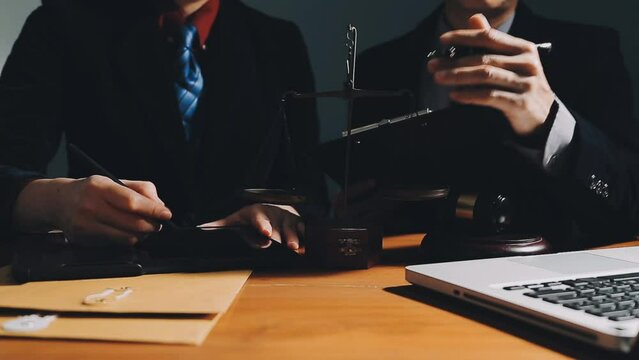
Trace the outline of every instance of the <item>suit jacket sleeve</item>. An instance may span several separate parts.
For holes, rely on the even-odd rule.
[[[57,36],[60,23],[55,23],[56,15],[51,7],[44,5],[33,12],[27,20],[19,37],[15,43],[11,54],[8,58],[0,78],[0,232],[10,229],[13,210],[16,198],[28,180],[45,176],[46,166],[56,152],[62,132],[59,116],[62,105],[61,87],[62,57],[62,37]]]
[[[569,213],[574,217],[575,225],[573,236],[576,239],[584,239],[589,242],[604,242],[630,240],[636,231],[636,225],[639,219],[638,197],[639,185],[639,153],[634,149],[614,141],[600,129],[578,115],[573,141],[568,151],[555,161],[560,174],[555,179],[559,184],[558,188]],[[577,246],[590,245],[586,243]]]
[[[576,239],[585,234],[594,241],[609,241],[615,237],[619,240],[628,240],[635,229],[639,216],[639,153],[637,124],[633,116],[632,90],[629,77],[624,65],[616,32],[609,30],[601,32],[601,38],[596,41],[605,56],[584,56],[581,60],[590,62],[587,68],[594,70],[588,74],[583,74],[585,89],[579,103],[574,105],[579,111],[573,110],[573,104],[566,104],[576,120],[576,124],[571,145],[550,164],[553,173],[557,175],[556,179],[560,184],[559,188],[562,193],[556,194],[564,198],[568,212],[574,215]]]

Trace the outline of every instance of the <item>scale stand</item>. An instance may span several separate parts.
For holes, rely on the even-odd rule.
[[[344,268],[355,269],[368,268],[377,262],[382,248],[382,232],[380,227],[369,224],[356,224],[353,219],[345,218],[326,223],[307,224],[307,247],[306,252],[308,256],[315,259],[321,266],[331,268]],[[355,77],[357,50],[357,29],[349,23],[347,30],[346,39],[347,54],[346,67],[346,77],[341,90],[310,93],[289,92],[282,97],[283,104],[289,99],[304,99],[335,98],[347,100],[347,114],[346,146],[344,162],[344,184],[343,193],[344,197],[343,210],[347,213],[349,198],[348,194],[353,122],[353,110],[354,100],[360,98],[385,98],[411,96],[410,91],[404,90],[397,91],[369,90],[355,88]]]
[[[346,140],[344,183],[344,211],[348,206],[348,195],[350,163],[352,139],[351,133],[353,126],[352,124],[354,100],[360,98],[388,98],[395,97],[412,96],[411,92],[407,90],[392,91],[380,90],[366,90],[355,88],[355,75],[357,52],[357,29],[353,25],[349,24],[347,29],[346,40],[347,53],[346,68],[347,71],[342,90],[338,90],[322,92],[304,93],[290,92],[284,95],[282,101],[285,102],[289,99],[304,99],[335,98],[342,99],[347,101],[347,108],[346,117],[347,121]]]

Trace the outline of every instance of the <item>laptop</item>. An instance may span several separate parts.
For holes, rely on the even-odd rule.
[[[573,338],[608,349],[627,353],[631,351],[639,331],[639,246],[622,248],[560,253],[546,255],[510,257],[407,266],[405,272],[406,280],[415,285],[433,290],[507,315]]]

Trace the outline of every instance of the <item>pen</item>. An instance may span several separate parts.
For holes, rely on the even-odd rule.
[[[102,166],[96,161],[89,156],[77,146],[73,144],[69,143],[67,148],[70,153],[77,158],[83,162],[83,164],[89,168],[98,175],[101,175],[107,177],[119,185],[129,188],[127,186],[109,171]],[[170,229],[178,229],[177,225],[170,220],[160,223]]]
[[[438,58],[447,58],[454,59],[460,57],[478,54],[482,54],[486,53],[486,50],[481,48],[459,47],[451,46],[444,50],[438,49],[431,51],[427,54],[427,59]],[[552,49],[552,43],[546,42],[542,43],[535,44],[535,47],[541,52],[550,53]]]

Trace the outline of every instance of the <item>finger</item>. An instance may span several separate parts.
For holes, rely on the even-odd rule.
[[[482,29],[486,30],[491,28],[491,26],[488,20],[487,19],[483,14],[479,13],[480,14],[475,14],[468,19],[468,24],[469,28],[474,29]]]
[[[276,224],[275,226],[272,226],[272,233],[271,238],[276,240],[294,250],[298,250],[300,241],[296,224],[299,222],[300,216],[299,212],[293,207],[286,205],[263,204],[259,207],[267,216],[271,225]]]
[[[108,204],[105,203],[96,214],[96,219],[105,225],[119,229],[126,232],[143,234],[144,233],[151,233],[159,231],[160,225],[157,221],[134,215],[130,213],[118,210],[113,208]]]
[[[260,249],[264,249],[269,248],[272,244],[273,242],[274,241],[269,238],[264,237],[260,238],[256,238],[252,243],[254,245],[258,248]]]
[[[250,225],[263,235],[269,237],[272,235],[273,230],[269,216],[265,213],[269,210],[261,205],[252,205],[241,209],[226,218],[199,225],[199,227],[206,227],[240,225]]]
[[[239,211],[226,218],[207,223],[202,224],[197,226],[201,228],[230,226],[241,224],[248,224],[245,220],[240,217],[240,212],[247,210],[243,209]],[[259,238],[251,238],[249,244],[253,247],[259,249],[269,248],[272,242],[269,237],[261,237]],[[261,233],[263,236],[264,234],[262,231]]]
[[[293,207],[289,205],[282,205],[265,203],[263,204],[257,205],[255,206],[260,206],[264,208],[266,212],[271,212],[271,210],[278,209],[283,210],[296,216],[300,216],[299,212]]]
[[[529,90],[531,85],[528,79],[520,76],[511,71],[495,67],[481,65],[481,66],[458,68],[436,72],[434,76],[435,82],[441,85],[454,86],[487,86],[498,87],[521,93]]]
[[[272,245],[273,241],[271,239],[267,238],[259,237],[261,238],[251,238],[246,241],[247,245],[251,247],[253,249],[259,250],[268,248]]]
[[[295,250],[299,249],[300,241],[296,224],[298,223],[298,219],[291,216],[284,216],[281,227],[281,232],[283,235],[283,243],[284,241],[289,249]]]
[[[251,206],[247,212],[246,217],[248,218],[248,222],[257,230],[265,236],[272,237],[274,230],[271,220],[266,212],[268,210],[262,206]]]
[[[451,99],[455,101],[463,104],[485,106],[493,107],[506,113],[511,111],[511,110],[522,106],[523,99],[522,95],[516,94],[511,92],[495,89],[460,88],[453,91],[450,94]]]
[[[481,55],[474,55],[462,57],[454,60],[439,58],[435,58],[429,61],[427,65],[429,72],[431,73],[458,68],[484,66],[490,66],[500,68],[511,71],[524,76],[531,76],[539,74],[539,61],[533,57],[525,55],[521,55],[511,56],[495,54],[485,54]]]
[[[261,205],[250,205],[252,206],[245,207],[239,210],[235,213],[225,219],[214,222],[213,224],[218,224],[218,226],[222,226],[243,224],[247,224],[252,226],[263,235],[269,237],[272,235],[273,228],[270,220],[266,213],[268,209]]]
[[[113,183],[113,184],[105,187],[103,197],[108,203],[121,210],[129,212],[149,218],[165,221],[170,220],[172,214],[170,210],[160,202],[153,200],[141,195],[135,191],[120,185]]]
[[[272,228],[270,239],[279,243],[281,244],[285,243],[283,241],[283,235],[281,231],[280,232],[281,227],[278,227],[276,226]]]
[[[151,182],[146,181],[142,181],[122,180],[122,181],[126,186],[144,196],[152,200],[158,201],[164,205],[165,203],[160,199],[158,195],[156,186]]]
[[[291,206],[285,205],[286,206],[278,205],[274,205],[292,214],[297,217],[301,217],[301,216],[298,210],[295,208]],[[272,206],[269,204],[267,204],[267,206]]]
[[[533,43],[520,38],[515,37],[495,29],[464,29],[460,30],[455,30],[445,33],[439,38],[443,45],[450,45],[488,49],[501,54],[511,55],[515,55],[526,52],[536,52],[536,48]]]

